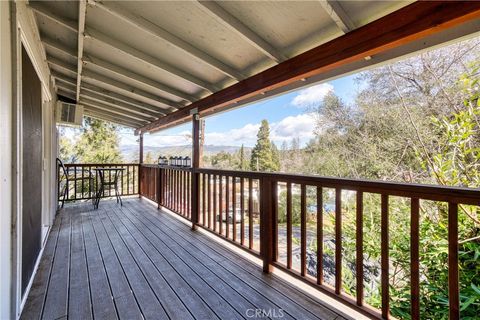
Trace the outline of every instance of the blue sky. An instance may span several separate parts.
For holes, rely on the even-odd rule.
[[[315,118],[311,111],[311,106],[319,102],[327,92],[333,91],[346,102],[353,102],[357,89],[354,79],[355,75],[351,75],[328,82],[301,89],[276,97],[219,114],[207,117],[205,127],[206,135],[205,144],[212,145],[239,146],[243,144],[247,146],[254,146],[256,139],[256,135],[261,119],[267,119],[271,127],[271,138],[279,146],[284,142],[289,142],[294,138],[299,138],[303,145],[312,137],[315,126]],[[146,146],[169,146],[190,144],[189,135],[191,128],[191,123],[180,126],[145,136],[144,142]],[[121,144],[127,145],[136,143],[137,138],[126,132],[122,133]]]

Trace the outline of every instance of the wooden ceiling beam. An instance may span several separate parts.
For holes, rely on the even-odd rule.
[[[77,52],[76,52],[72,49],[67,47],[61,43],[57,40],[54,40],[46,37],[42,37],[42,43],[46,46],[69,56],[75,59],[76,61],[77,57]]]
[[[286,60],[288,58],[258,35],[242,22],[224,9],[214,1],[197,1],[206,11],[206,12],[219,21],[225,26],[236,33],[272,60],[279,62]]]
[[[340,2],[335,0],[331,1],[332,0],[319,0],[320,4],[325,11],[332,19],[335,23],[342,31],[345,34],[355,29],[356,27],[355,25],[343,8]]]
[[[78,29],[78,42],[77,46],[78,50],[77,59],[77,83],[76,100],[79,101],[82,76],[83,61],[82,61],[84,50],[84,34],[86,19],[86,11],[87,9],[86,0],[79,0],[78,3],[79,8]]]
[[[77,25],[76,21],[70,20],[59,16],[55,14],[48,9],[42,4],[41,5],[41,1],[29,1],[28,5],[32,10],[38,14],[43,16],[51,20],[68,29],[73,32],[77,33],[78,31]]]
[[[92,65],[94,68],[109,72],[122,77],[130,79],[138,83],[143,86],[147,86],[156,90],[162,91],[178,98],[180,98],[188,102],[192,102],[199,99],[188,94],[173,88],[140,75],[136,73],[130,71],[124,68],[98,58],[90,56],[85,56],[83,60],[86,65]]]
[[[132,106],[128,104],[117,101],[113,99],[110,99],[94,93],[82,90],[80,96],[81,98],[85,98],[117,108],[123,109],[129,111],[133,111],[140,114],[148,115],[155,118],[158,118],[165,115],[164,113],[156,111],[151,110],[147,110]]]
[[[112,2],[108,2],[90,1],[91,4],[116,17],[155,37],[164,41],[183,51],[201,62],[210,66],[233,79],[240,80],[246,77],[238,71],[217,59],[164,29],[156,25],[142,17],[136,15],[131,12],[120,7]]]
[[[117,117],[128,119],[139,122],[144,123],[148,122],[148,120],[144,117],[138,116],[137,114],[133,114],[129,112],[123,111],[125,110],[120,110],[103,105],[99,103],[82,98],[78,103],[81,105],[86,106],[97,109],[104,112],[108,112],[115,115]]]
[[[76,78],[77,73],[77,69],[75,66],[68,63],[62,60],[56,58],[52,56],[47,55],[47,63],[61,69],[62,70],[74,75]]]
[[[362,60],[366,57],[390,50],[445,30],[480,17],[480,1],[419,1],[413,3],[357,29],[259,73],[249,78],[202,99],[182,109],[153,122],[139,129],[136,133],[158,130],[172,123],[187,119],[192,111],[197,111],[201,113],[218,111],[230,105],[263,93],[270,90],[277,89],[297,81],[327,72],[348,64]]]
[[[89,70],[85,70],[82,76],[88,82],[96,84],[106,85],[110,91],[119,92],[127,96],[133,96],[138,97],[139,100],[143,100],[151,104],[163,108],[167,112],[174,111],[183,107],[183,106],[164,98],[158,96],[149,92],[136,88],[124,83],[104,76],[98,73],[93,72]]]
[[[141,126],[143,124],[140,122],[136,122],[129,119],[120,118],[114,115],[107,113],[102,112],[96,109],[91,108],[85,105],[84,110],[84,116],[91,117],[100,120],[112,122],[112,123],[133,128],[137,128]]]
[[[97,42],[106,45],[112,49],[137,61],[148,64],[164,71],[174,76],[190,83],[211,93],[220,90],[216,86],[198,78],[184,71],[177,68],[134,48],[127,44],[122,42],[91,28],[87,28],[85,32],[85,36],[90,39]]]
[[[105,98],[110,99],[136,107],[147,111],[164,112],[166,111],[162,108],[139,101],[108,90],[91,85],[84,82],[82,85],[82,91],[85,92],[96,94]]]

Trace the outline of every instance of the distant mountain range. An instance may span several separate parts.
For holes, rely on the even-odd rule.
[[[157,159],[160,155],[169,157],[172,156],[186,156],[191,154],[191,145],[185,145],[181,146],[160,147],[148,146],[144,146],[144,158],[150,152],[153,158]],[[131,162],[138,161],[139,151],[139,145],[122,145],[120,148],[121,154],[125,162]],[[238,151],[241,147],[233,146],[226,146],[208,145],[204,145],[204,155],[212,155],[218,153],[222,151],[229,153],[234,153]],[[245,147],[245,152],[252,149],[248,147]]]

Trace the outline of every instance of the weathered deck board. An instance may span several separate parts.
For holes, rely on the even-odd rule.
[[[59,232],[61,222],[62,218],[56,218],[51,230],[45,247],[43,253],[42,261],[39,265],[36,278],[32,285],[29,296],[21,316],[22,320],[38,319],[42,313],[46,295],[46,291],[45,289],[48,285],[51,273]]]
[[[184,237],[179,237],[174,228],[166,232],[164,227],[159,227],[163,223],[165,224],[173,221],[169,219],[158,219],[141,213],[141,207],[134,207],[138,218],[145,219],[145,228],[154,225],[158,228],[155,233],[159,238],[161,235],[165,242],[175,245],[174,240],[181,249],[178,253],[187,252],[183,248],[193,247],[199,250],[188,250],[188,256],[184,255],[185,259],[191,261],[198,261],[200,265],[204,265],[245,297],[256,304],[257,307],[266,310],[270,309],[277,310],[281,309],[287,312],[284,318],[288,318],[288,315],[296,319],[315,319],[322,318],[327,319],[334,318],[335,314],[311,304],[309,308],[305,308],[300,305],[293,303],[290,297],[284,295],[283,290],[275,290],[275,286],[276,282],[273,282],[274,286],[268,285],[257,278],[251,276],[256,273],[265,278],[272,278],[260,272],[258,268],[254,268],[249,271],[245,271],[246,266],[251,264],[238,257],[227,257],[216,254],[209,248],[198,241],[187,241]],[[243,262],[240,267],[231,261],[238,261]],[[296,292],[290,291],[291,295]]]
[[[152,204],[136,199],[127,199],[122,208],[114,202],[104,201],[99,210],[91,210],[90,203],[68,207],[59,214],[51,232],[23,314],[22,319],[182,319],[248,319],[248,310],[277,311],[282,310],[283,319],[343,319],[337,312],[273,275],[262,274],[260,267],[230,251],[201,233],[191,231],[189,227],[169,214],[157,210]]]
[[[70,257],[71,220],[71,215],[63,215],[59,235],[49,282],[47,289],[47,294],[42,316],[47,319],[57,319],[67,315],[68,313],[68,297]]]
[[[92,319],[92,309],[90,295],[90,285],[87,267],[85,248],[82,227],[82,220],[83,214],[77,214],[72,217],[71,251],[70,256],[71,256],[70,271],[74,276],[69,278],[70,280],[69,287],[68,312],[71,316],[70,319],[74,319],[85,320]]]
[[[103,262],[93,228],[88,217],[83,216],[82,219],[82,226],[84,238],[90,285],[93,314],[95,319],[102,319],[111,320],[118,319],[112,294]]]

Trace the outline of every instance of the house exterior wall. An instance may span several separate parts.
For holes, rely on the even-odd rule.
[[[10,27],[11,19],[10,2],[4,1],[0,1],[0,8],[0,49],[0,151],[0,254],[0,319],[11,319],[11,306],[12,244],[11,240],[12,208],[12,108],[13,101],[12,84],[11,28]]]
[[[30,288],[31,280],[30,278],[23,296],[21,279],[22,261],[22,231],[24,226],[22,221],[23,185],[23,162],[24,158],[23,145],[25,141],[23,136],[22,101],[22,64],[21,47],[25,48],[41,83],[41,131],[41,180],[37,183],[41,193],[41,219],[42,233],[40,254],[33,258],[36,262],[33,277],[40,259],[45,241],[56,212],[56,170],[55,159],[57,155],[57,137],[54,114],[56,96],[47,65],[44,58],[44,52],[39,40],[38,29],[31,13],[27,9],[25,2],[0,1],[0,66],[0,229],[0,319],[18,319]]]

